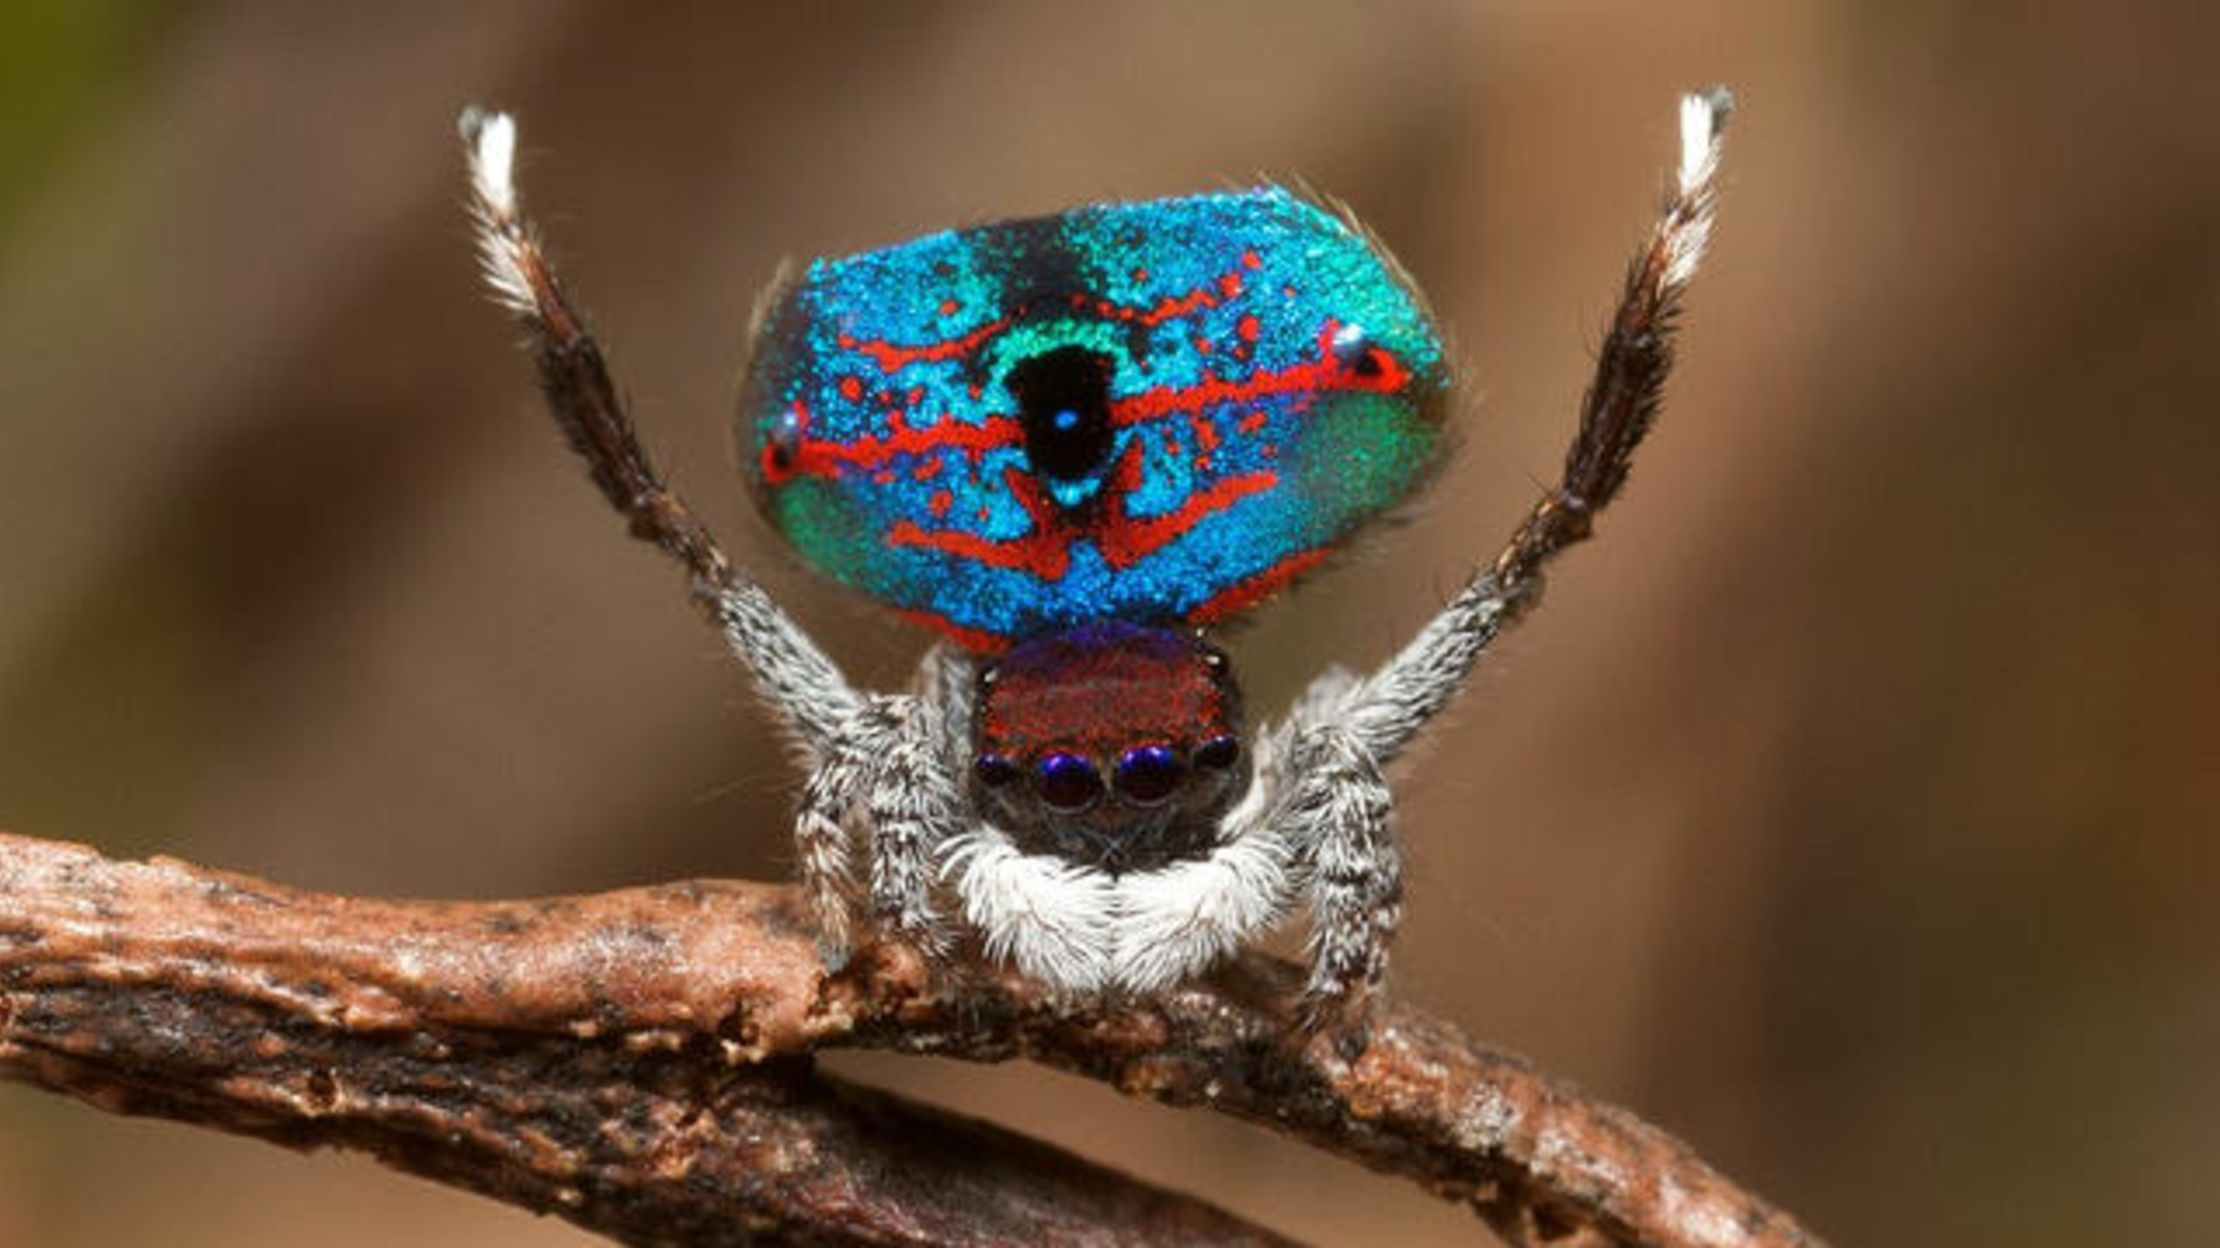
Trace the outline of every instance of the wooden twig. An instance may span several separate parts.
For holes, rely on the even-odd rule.
[[[457,903],[359,899],[303,892],[168,860],[120,863],[79,846],[0,835],[0,1076],[66,1093],[115,1112],[156,1114],[292,1145],[359,1148],[405,1170],[567,1219],[625,1242],[1240,1244],[1287,1242],[1190,1198],[1159,1191],[1007,1132],[842,1083],[811,1070],[811,1052],[862,1046],[991,1061],[1023,1056],[1165,1102],[1215,1107],[1467,1202],[1514,1243],[1786,1246],[1819,1242],[1661,1132],[1407,1008],[1386,1006],[1369,1049],[1349,1063],[1328,1042],[1290,1039],[1296,967],[1252,953],[1213,980],[1146,1003],[1057,1002],[1016,977],[974,972],[934,975],[899,948],[867,949],[836,977],[822,971],[800,898],[788,887],[705,881],[530,902]]]

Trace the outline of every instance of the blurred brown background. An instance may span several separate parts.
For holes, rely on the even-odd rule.
[[[1355,204],[1428,286],[1475,384],[1458,457],[1412,520],[1236,638],[1256,700],[1274,706],[1325,662],[1383,657],[1499,539],[1556,464],[1599,325],[1674,152],[1673,92],[1721,80],[1740,94],[1715,260],[1698,282],[1668,416],[1600,540],[1561,566],[1547,608],[1499,649],[1401,788],[1414,877],[1397,970],[1402,991],[1661,1122],[1843,1244],[2211,1243],[2220,1142],[2220,732],[2220,21],[2206,3],[1468,4],[152,5],[11,1],[0,17],[0,827],[370,894],[512,896],[700,874],[782,875],[792,768],[668,565],[625,539],[540,414],[511,330],[474,288],[452,119],[472,99],[522,113],[527,187],[661,457],[714,523],[861,679],[897,681],[922,640],[796,570],[746,508],[724,446],[729,391],[751,298],[779,258],[871,247],[945,224],[1293,173]],[[580,1233],[338,1157],[306,1158],[0,1087],[0,1244],[580,1244]],[[882,1059],[836,1065],[1033,1130],[1323,1243],[1477,1243],[1475,1221],[1420,1194],[1209,1116],[1160,1110],[1040,1071]]]

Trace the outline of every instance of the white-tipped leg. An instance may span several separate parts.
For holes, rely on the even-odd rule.
[[[1337,674],[1321,681],[1302,701],[1289,725],[1296,735],[1331,725],[1343,726],[1380,766],[1391,762],[1461,688],[1478,657],[1503,628],[1537,600],[1545,566],[1559,551],[1589,536],[1594,517],[1617,496],[1626,478],[1633,454],[1654,420],[1673,358],[1673,332],[1686,284],[1702,260],[1712,232],[1722,140],[1733,100],[1722,87],[1685,95],[1680,104],[1681,152],[1666,201],[1648,240],[1633,260],[1580,410],[1579,424],[1557,489],[1537,503],[1493,562],[1479,569],[1461,592],[1405,647],[1372,675],[1353,684]]]
[[[517,130],[513,117],[471,106],[460,115],[459,128],[466,147],[473,215],[478,228],[478,245],[483,276],[499,301],[518,315],[538,316],[539,304],[530,276],[538,250],[520,213],[513,175]]]
[[[518,129],[510,116],[471,108],[460,117],[482,268],[494,296],[523,325],[550,411],[604,495],[638,537],[651,541],[686,567],[692,594],[722,629],[732,650],[751,669],[759,695],[800,738],[818,771],[810,777],[799,804],[795,831],[803,885],[830,955],[844,951],[850,932],[848,820],[872,785],[875,735],[892,736],[881,721],[905,716],[908,698],[866,703],[831,662],[769,596],[726,557],[714,538],[648,461],[595,340],[570,305],[523,212],[514,173]]]
[[[461,116],[481,261],[489,288],[526,329],[549,409],[608,501],[626,518],[634,534],[659,546],[688,569],[694,596],[722,627],[733,650],[752,669],[761,695],[820,757],[831,756],[854,730],[865,705],[833,664],[753,580],[732,564],[716,541],[648,461],[596,341],[569,304],[523,210],[513,174],[518,131],[511,116],[470,107]]]
[[[1297,749],[1306,762],[1286,811],[1297,836],[1311,847],[1311,968],[1302,1003],[1306,1028],[1345,1022],[1361,1028],[1365,1007],[1383,981],[1389,946],[1401,916],[1401,855],[1392,828],[1393,798],[1375,758],[1353,732],[1327,727]]]
[[[1680,115],[1681,157],[1677,173],[1674,199],[1659,229],[1669,235],[1665,281],[1674,287],[1683,286],[1692,278],[1708,246],[1715,212],[1716,184],[1725,127],[1733,107],[1732,94],[1717,85],[1702,92],[1691,92],[1682,97]]]

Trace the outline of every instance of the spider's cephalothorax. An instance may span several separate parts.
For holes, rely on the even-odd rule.
[[[1176,860],[1201,858],[1214,848],[1222,818],[1251,779],[1237,695],[1226,655],[1191,633],[1104,621],[1025,642],[982,669],[974,710],[973,790],[977,808],[1025,853],[1054,855],[1077,867],[1116,872],[1156,870]]]
[[[1284,587],[1413,486],[1435,458],[1450,371],[1409,282],[1348,219],[1277,188],[1119,205],[957,231],[811,267],[765,302],[742,394],[741,438],[756,496],[773,523],[815,567],[941,632],[910,695],[861,693],[720,547],[646,461],[598,349],[561,291],[516,203],[511,120],[473,110],[464,116],[487,279],[528,330],[552,410],[612,504],[691,571],[694,591],[798,738],[810,767],[795,817],[801,881],[836,958],[858,919],[938,953],[959,915],[984,954],[1065,990],[1161,990],[1201,971],[1305,901],[1311,917],[1307,1018],[1326,1020],[1377,985],[1399,913],[1402,875],[1383,770],[1451,699],[1496,631],[1536,599],[1544,566],[1617,494],[1659,404],[1680,297],[1708,242],[1726,92],[1683,97],[1680,163],[1660,218],[1628,274],[1559,482],[1439,614],[1371,675],[1327,672],[1280,722],[1246,732],[1225,657],[1197,632]],[[851,872],[853,836],[869,838],[865,878]]]

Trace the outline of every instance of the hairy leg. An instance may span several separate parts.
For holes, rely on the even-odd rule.
[[[837,751],[824,756],[808,776],[796,803],[795,830],[798,879],[817,925],[822,955],[830,968],[837,970],[846,962],[852,940],[851,917],[856,903],[850,857],[851,822],[857,817],[872,775],[862,752]]]
[[[1323,685],[1299,705],[1292,725],[1299,734],[1314,727],[1342,723],[1379,766],[1392,761],[1461,688],[1479,655],[1503,626],[1525,612],[1538,598],[1546,565],[1558,552],[1590,536],[1594,515],[1617,496],[1626,478],[1633,454],[1654,420],[1673,358],[1672,337],[1684,293],[1707,247],[1714,215],[1718,161],[1732,98],[1721,88],[1682,98],[1680,161],[1657,223],[1629,267],[1619,302],[1599,353],[1558,487],[1535,505],[1492,563],[1478,571],[1464,589],[1392,659],[1363,681]]]
[[[550,411],[607,499],[628,522],[632,535],[656,544],[689,570],[691,591],[754,675],[761,694],[816,757],[829,754],[863,711],[864,703],[834,665],[756,583],[730,561],[714,538],[648,461],[597,343],[570,305],[522,210],[512,174],[517,129],[509,116],[469,109],[461,117],[484,275],[496,298],[524,327]]]
[[[844,960],[850,933],[849,823],[857,808],[873,798],[891,726],[908,715],[912,699],[867,698],[851,688],[836,666],[749,576],[733,564],[682,498],[667,486],[644,453],[597,343],[570,305],[521,208],[512,173],[516,134],[512,119],[471,109],[462,116],[483,272],[496,297],[523,325],[550,410],[604,496],[626,518],[632,535],[655,544],[688,569],[691,591],[755,678],[757,691],[801,741],[810,773],[798,802],[795,831],[801,883],[819,924],[828,961]]]
[[[964,794],[946,762],[935,705],[922,699],[904,698],[873,702],[883,714],[884,731],[874,733],[873,768],[868,804],[872,856],[870,893],[873,917],[883,931],[918,946],[930,956],[944,954],[948,941],[933,899],[945,847],[964,828]]]
[[[1400,855],[1390,826],[1391,797],[1380,772],[1461,689],[1478,657],[1502,628],[1537,601],[1545,567],[1559,551],[1590,536],[1594,515],[1619,494],[1635,451],[1654,420],[1672,360],[1672,333],[1685,289],[1703,254],[1712,225],[1720,145],[1731,101],[1722,89],[1682,98],[1680,163],[1658,221],[1631,265],[1580,410],[1579,424],[1558,487],[1535,505],[1502,550],[1393,659],[1363,679],[1336,670],[1320,678],[1299,702],[1283,730],[1289,762],[1275,807],[1302,845],[1312,872],[1312,969],[1304,1006],[1309,1026],[1349,1017],[1381,979],[1400,910]]]
[[[1346,1016],[1359,1015],[1384,976],[1389,942],[1399,922],[1402,893],[1402,856],[1392,830],[1393,798],[1372,752],[1348,730],[1320,728],[1299,750],[1306,761],[1287,806],[1288,826],[1307,848],[1311,871],[1311,969],[1304,996],[1305,1023],[1312,1027]]]

